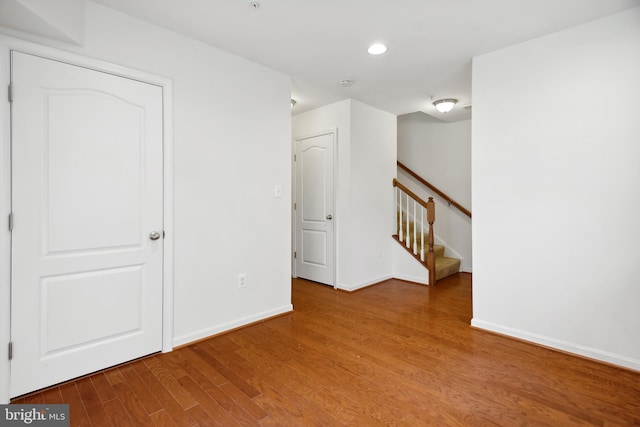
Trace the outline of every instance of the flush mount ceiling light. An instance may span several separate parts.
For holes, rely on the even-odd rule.
[[[457,99],[440,99],[442,100],[437,100],[433,102],[434,107],[440,112],[442,113],[446,113],[452,110],[455,105],[458,101]]]
[[[292,99],[291,100],[291,108],[293,108],[296,104],[297,103],[296,100]]]
[[[387,51],[387,47],[383,44],[378,43],[371,45],[368,49],[368,53],[372,55],[379,55],[384,53]]]

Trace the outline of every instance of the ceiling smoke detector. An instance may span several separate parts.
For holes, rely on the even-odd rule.
[[[355,80],[349,79],[343,79],[345,80],[341,80],[339,84],[340,84],[341,87],[350,87],[354,85],[355,84]]]

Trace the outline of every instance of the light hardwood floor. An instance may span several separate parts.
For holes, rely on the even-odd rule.
[[[434,426],[534,425],[564,426],[583,425],[614,426],[640,425],[640,374],[601,364],[471,328],[471,275],[459,274],[441,281],[433,288],[392,280],[350,294],[304,280],[293,280],[293,313],[222,335],[169,353],[151,356],[18,399],[14,403],[70,403],[72,426],[237,426]]]

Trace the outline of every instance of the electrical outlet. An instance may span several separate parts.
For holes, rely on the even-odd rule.
[[[240,288],[245,288],[247,285],[247,277],[246,273],[240,273],[242,274],[238,274],[237,286],[240,290]]]

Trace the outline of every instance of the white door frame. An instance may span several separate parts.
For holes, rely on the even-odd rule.
[[[326,135],[333,135],[333,203],[334,209],[333,216],[334,218],[331,223],[334,235],[333,244],[333,263],[334,269],[332,277],[333,288],[338,289],[337,282],[338,262],[339,258],[338,253],[338,225],[340,220],[339,209],[337,203],[338,173],[338,132],[337,128],[332,128],[327,130],[296,136],[293,139],[292,149],[294,156],[297,152],[297,145],[300,140]],[[296,260],[293,253],[298,251],[297,244],[297,209],[293,209],[292,203],[292,249],[292,276],[297,279],[297,267]],[[296,162],[293,160],[292,169],[292,196],[293,203],[297,205],[297,189],[298,183]]]
[[[173,347],[173,159],[173,112],[172,97],[173,91],[171,79],[139,71],[102,61],[11,38],[0,36],[0,213],[0,404],[9,403],[10,365],[7,355],[11,331],[11,235],[8,225],[8,218],[11,211],[11,182],[10,105],[5,91],[10,82],[10,51],[14,50],[95,70],[160,86],[163,90],[163,228],[165,232],[163,266],[163,289],[162,352],[170,352]]]

